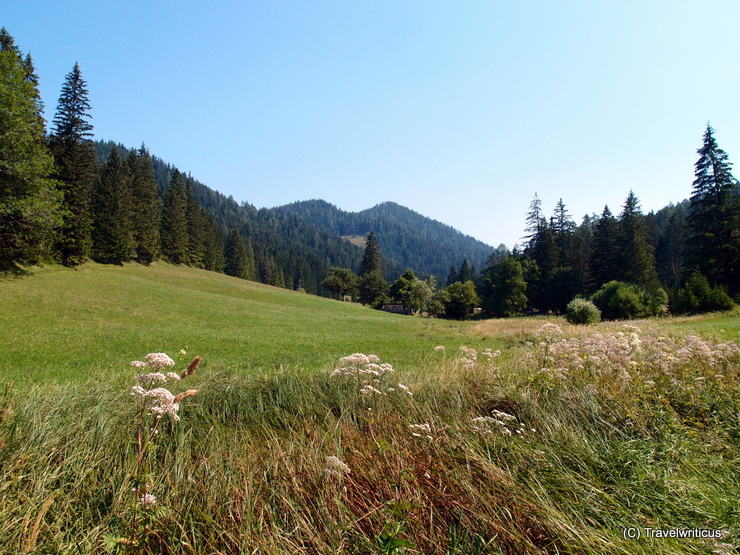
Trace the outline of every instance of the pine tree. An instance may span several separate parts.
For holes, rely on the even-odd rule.
[[[11,37],[4,28],[0,32],[0,271],[15,269],[15,263],[34,263],[43,255],[49,254],[55,230],[61,223],[60,207],[61,197],[54,181],[47,178],[53,171],[53,160],[45,145],[43,120],[38,116],[36,100],[39,96],[35,81],[27,79],[27,70]]]
[[[192,178],[186,179],[186,202],[187,200],[186,212],[188,235],[188,264],[200,268],[204,268],[206,233],[206,217],[194,196],[192,185]]]
[[[533,199],[531,202],[526,218],[526,224],[525,228],[527,235],[523,238],[527,239],[528,245],[531,247],[547,224],[542,211],[541,202],[536,192]]]
[[[161,247],[162,253],[172,264],[188,264],[188,248],[189,242],[187,230],[187,199],[184,181],[180,171],[174,170],[171,180],[163,201],[161,220]]]
[[[472,266],[469,263],[467,259],[464,259],[458,274],[458,281],[465,283],[465,282],[470,281],[474,281],[474,274]]]
[[[360,276],[370,273],[377,272],[381,272],[382,262],[379,246],[374,232],[370,232],[367,237],[363,258],[360,265],[359,272]]]
[[[227,238],[224,250],[224,273],[236,277],[247,279],[247,270],[246,249],[241,236],[237,228],[232,228]]]
[[[93,215],[92,258],[100,262],[118,264],[130,260],[133,244],[130,223],[131,202],[130,181],[131,176],[128,163],[121,159],[118,149],[114,147],[102,169],[93,191],[92,211]]]
[[[681,280],[684,273],[684,264],[686,237],[686,226],[684,217],[680,214],[674,212],[671,216],[665,229],[659,240],[655,253],[656,263],[656,268],[660,281],[672,289],[678,289],[681,284]]]
[[[642,214],[639,207],[639,201],[631,190],[623,207],[619,222],[619,246],[618,250],[620,267],[619,278],[624,281],[641,285],[649,291],[653,290],[658,286],[653,249],[648,241]]]
[[[558,249],[560,261],[559,262],[561,266],[573,266],[572,242],[576,226],[566,208],[561,197],[556,205],[552,222],[552,227]]]
[[[447,278],[446,283],[447,287],[448,286],[459,281],[459,278],[458,273],[456,268],[453,264],[450,268]]]
[[[140,263],[148,265],[158,258],[160,249],[159,245],[160,241],[160,214],[158,189],[154,176],[151,156],[143,145],[136,153],[132,152],[128,159],[129,170],[131,174],[131,206],[130,221],[133,243],[134,258]]]
[[[204,266],[206,270],[218,272],[224,272],[224,241],[218,227],[209,218],[205,240],[205,253]]]
[[[727,155],[718,145],[714,137],[712,127],[707,124],[702,147],[697,151],[700,156],[695,165],[695,177],[689,209],[688,224],[690,233],[687,248],[688,265],[697,269],[708,278],[710,283],[725,286],[733,293],[739,291],[738,276],[740,269],[740,195],[737,181],[731,173],[732,166]]]
[[[92,126],[90,122],[88,92],[86,83],[82,78],[79,66],[76,62],[73,69],[66,77],[62,88],[54,121],[54,128],[50,142],[56,165],[56,178],[62,183],[64,216],[58,247],[63,265],[75,266],[84,262],[90,254],[91,236],[91,197],[92,187],[97,175],[97,163],[93,145],[89,139],[92,135]]]
[[[618,246],[619,224],[606,205],[594,231],[592,254],[590,258],[590,265],[594,283],[596,288],[610,281],[617,279],[619,272],[619,257]]]

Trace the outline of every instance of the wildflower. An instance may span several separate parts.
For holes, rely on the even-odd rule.
[[[145,509],[152,509],[157,505],[157,501],[154,495],[149,493],[145,493],[140,497],[140,501]]]
[[[350,467],[337,457],[335,456],[327,456],[325,459],[326,468],[324,469],[324,473],[330,476],[338,478],[343,478],[345,474],[351,473]]]
[[[413,394],[410,390],[405,384],[399,383],[398,384],[398,388],[408,395],[411,396],[413,396]]]
[[[175,422],[181,420],[177,414],[179,410],[179,404],[176,400],[176,397],[168,390],[164,388],[156,388],[145,392],[144,396],[146,401],[146,406],[150,413],[161,417],[168,414]]]
[[[140,374],[136,376],[137,382],[142,385],[146,387],[152,387],[158,384],[162,384],[167,381],[167,377],[163,374],[159,372],[155,372],[153,373]]]
[[[131,396],[135,398],[143,398],[146,392],[144,388],[139,385],[134,385],[131,389]]]
[[[169,379],[170,379],[174,381],[178,381],[181,379],[180,375],[174,372],[169,372],[164,375]]]
[[[141,361],[131,361],[129,365],[135,368],[144,368],[148,365],[145,362]]]
[[[185,356],[187,353],[185,349],[181,349],[179,352],[180,357],[181,356]]]
[[[439,345],[434,347],[434,351],[445,351],[445,346],[441,345]]]
[[[145,360],[147,364],[147,366],[155,370],[159,370],[171,367],[175,365],[175,363],[169,356],[164,353],[150,353],[145,356]]]
[[[385,394],[373,386],[368,384],[369,385],[365,385],[360,389],[360,393],[363,395],[373,395],[375,394],[380,395],[384,395]]]

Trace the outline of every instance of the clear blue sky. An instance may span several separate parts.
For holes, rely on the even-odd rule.
[[[218,190],[261,207],[320,197],[348,210],[359,210],[390,199],[491,243],[511,245],[521,237],[524,215],[535,191],[549,212],[560,196],[579,221],[585,212],[599,212],[607,202],[615,213],[632,187],[646,211],[689,196],[696,153],[706,121],[712,121],[720,145],[740,164],[740,1],[513,1],[452,2],[279,1],[68,1],[4,0],[1,19],[22,49],[34,55],[50,120],[64,76],[77,60],[90,87],[96,137],[135,146],[145,141],[151,151]]]

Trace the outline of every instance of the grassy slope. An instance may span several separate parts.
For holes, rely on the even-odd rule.
[[[343,303],[249,282],[210,272],[159,263],[148,268],[133,264],[121,267],[89,264],[77,270],[54,267],[37,270],[29,278],[0,280],[1,325],[0,344],[0,371],[5,381],[32,382],[54,380],[77,380],[104,373],[131,374],[124,364],[155,350],[173,354],[186,347],[189,354],[201,354],[211,369],[271,373],[281,366],[317,370],[352,352],[373,352],[402,368],[422,365],[434,345],[441,344],[456,348],[462,341],[476,347],[483,344],[482,337],[467,336],[468,324],[406,317],[371,310],[355,304]]]

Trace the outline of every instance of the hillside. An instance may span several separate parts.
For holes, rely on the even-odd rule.
[[[2,327],[4,331],[0,336],[0,371],[5,381],[35,382],[83,380],[92,376],[130,376],[131,370],[125,364],[147,352],[164,350],[174,354],[184,347],[190,353],[203,355],[212,371],[274,373],[279,367],[318,370],[346,353],[362,350],[391,358],[403,365],[418,364],[437,343],[457,345],[467,325],[456,322],[409,318],[201,270],[161,263],[146,267],[135,264],[117,266],[88,263],[77,270],[55,267],[37,269],[30,277],[0,280],[0,304],[3,308]]]
[[[480,270],[493,248],[440,222],[433,220],[395,203],[387,202],[357,213],[346,212],[323,200],[299,202],[271,209],[259,209],[246,202],[241,204],[188,175],[187,181],[199,204],[224,233],[233,226],[239,228],[243,235],[251,239],[257,258],[274,259],[286,276],[286,287],[292,288],[299,283],[309,293],[327,294],[319,285],[330,265],[357,269],[361,256],[361,240],[346,241],[341,236],[365,236],[373,230],[378,237],[384,259],[384,272],[386,279],[393,280],[408,266],[421,275],[435,274],[443,281],[452,265],[459,268],[464,258]],[[154,174],[161,193],[165,191],[175,167],[153,155]],[[104,163],[114,145],[127,154],[130,149],[110,141],[97,141],[96,148],[99,161]]]
[[[404,268],[409,267],[423,274],[434,274],[444,281],[451,266],[460,267],[463,259],[467,259],[479,271],[494,249],[490,246],[451,227],[392,202],[385,202],[359,212],[346,212],[323,200],[310,200],[290,204],[273,209],[276,213],[297,214],[308,223],[334,236],[364,236],[372,230],[376,233],[383,254]]]

